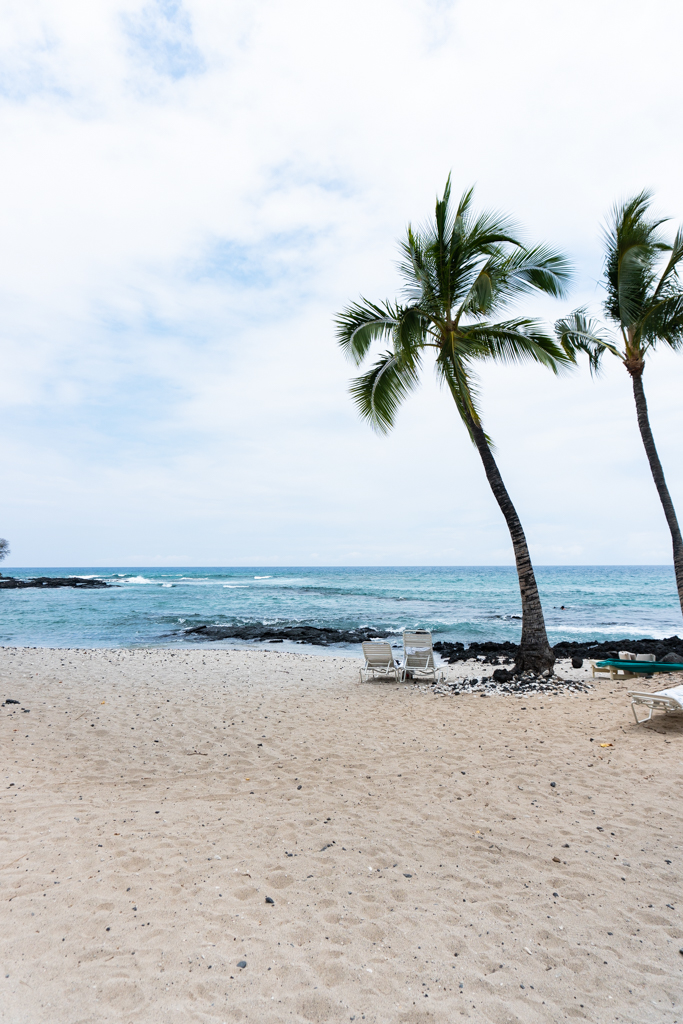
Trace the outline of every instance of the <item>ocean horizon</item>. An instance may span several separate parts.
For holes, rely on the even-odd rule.
[[[97,579],[110,585],[99,589],[31,588],[1,592],[0,644],[8,646],[55,647],[194,647],[200,644],[228,648],[269,647],[268,641],[210,640],[186,632],[201,625],[244,626],[257,623],[283,630],[306,626],[343,630],[367,627],[399,635],[404,628],[431,629],[435,639],[453,642],[520,641],[521,609],[516,572],[514,566],[274,567],[68,567],[4,569],[3,575],[22,580],[40,576]],[[606,566],[535,566],[550,642],[661,638],[683,633],[683,625],[672,566]],[[358,644],[337,644],[320,650],[358,651]],[[277,649],[303,650],[301,644],[285,640]]]

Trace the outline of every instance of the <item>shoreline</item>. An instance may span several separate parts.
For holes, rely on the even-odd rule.
[[[449,1024],[456,1019],[560,1022],[568,1016],[600,1024],[616,1015],[647,1023],[680,1021],[683,963],[678,896],[681,886],[680,838],[683,812],[670,795],[680,778],[683,723],[660,716],[638,730],[630,715],[626,682],[597,679],[588,694],[532,695],[513,700],[464,695],[445,701],[413,684],[358,683],[358,657],[202,649],[0,649],[4,694],[22,702],[2,709],[4,787],[0,791],[0,954],[4,968],[3,1013],[12,1024],[94,1024],[258,1021],[262,1024],[365,1021],[369,1024]]]

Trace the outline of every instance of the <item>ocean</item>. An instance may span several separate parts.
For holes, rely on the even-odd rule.
[[[106,589],[29,589],[0,591],[0,645],[14,646],[77,647],[194,647],[200,644],[226,648],[269,647],[268,643],[233,640],[210,641],[184,632],[199,625],[243,625],[257,622],[282,628],[304,625],[348,630],[364,626],[399,633],[405,628],[427,628],[441,641],[519,641],[521,630],[520,602],[516,573],[513,567],[191,568],[72,568],[5,569],[4,575],[22,579],[36,576],[97,578],[113,585]],[[551,645],[561,640],[606,640],[683,635],[683,625],[672,566],[538,566],[536,572]],[[302,645],[287,641],[276,648],[302,651]],[[357,645],[341,644],[334,649],[357,653]]]

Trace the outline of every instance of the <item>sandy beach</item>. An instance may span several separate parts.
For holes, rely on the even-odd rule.
[[[598,679],[589,694],[526,697],[436,696],[409,684],[359,683],[357,659],[258,651],[4,649],[0,653],[2,696],[21,702],[3,706],[0,875],[1,1021],[13,1024],[236,1022],[495,1022],[683,1022],[682,828],[683,720],[660,718],[636,729],[626,694],[630,683]]]

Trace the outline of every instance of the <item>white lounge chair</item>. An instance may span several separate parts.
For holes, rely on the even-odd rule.
[[[403,681],[409,673],[414,678],[432,677],[435,682],[444,679],[444,673],[435,666],[431,632],[424,630],[404,631],[403,636],[404,649],[401,670]]]
[[[367,641],[362,643],[362,647],[365,663],[360,672],[361,683],[376,675],[385,676],[393,676],[397,682],[400,677],[400,666],[395,662],[391,646],[389,642]]]
[[[641,725],[651,720],[654,710],[661,710],[668,714],[683,715],[683,685],[651,693],[645,692],[628,692],[631,699],[631,706],[636,724]],[[639,720],[636,711],[636,705],[643,705],[650,709],[647,717]]]

